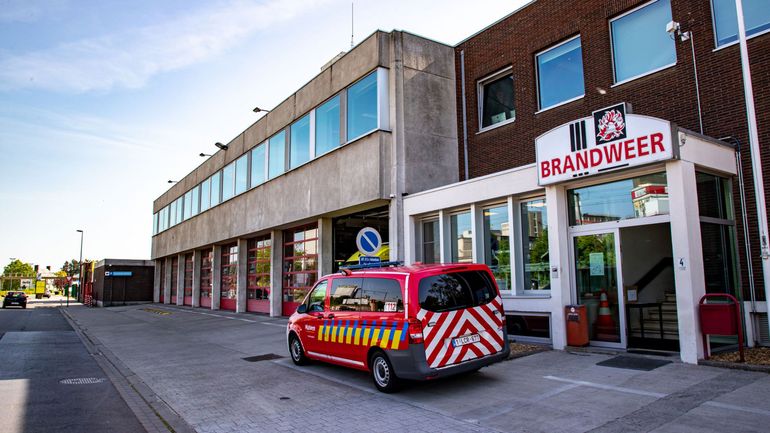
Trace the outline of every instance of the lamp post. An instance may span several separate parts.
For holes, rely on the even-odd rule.
[[[766,296],[770,295],[770,241],[768,231],[768,220],[765,196],[764,180],[762,170],[759,137],[758,133],[752,81],[747,44],[747,38],[743,11],[742,0],[735,0],[738,28],[738,37],[740,49],[746,113],[748,127],[750,152],[757,213],[757,220],[761,253],[761,261],[763,272],[763,280]]]
[[[79,261],[78,260],[79,268],[79,287],[82,291],[83,280],[82,275],[82,259],[83,243],[83,239],[84,233],[82,229],[75,230],[81,234],[80,250]],[[71,291],[71,284],[67,294],[67,306],[69,306],[69,299]]]

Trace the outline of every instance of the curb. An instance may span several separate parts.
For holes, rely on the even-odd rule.
[[[150,433],[195,433],[195,429],[191,426],[149,387],[145,382],[121,361],[105,346],[94,336],[89,334],[70,314],[66,309],[59,308],[60,312],[76,333],[87,350],[110,379],[126,403],[146,430]]]
[[[718,361],[704,360],[699,360],[698,365],[714,367],[747,371],[767,373],[770,374],[770,366],[769,366],[741,363]]]

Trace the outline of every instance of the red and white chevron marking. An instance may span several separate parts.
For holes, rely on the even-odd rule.
[[[438,368],[447,366],[499,352],[503,347],[503,323],[502,318],[494,312],[501,311],[502,300],[499,296],[487,304],[471,308],[447,312],[432,312],[421,308],[416,318],[422,322],[423,334],[427,363],[432,368]],[[479,334],[480,338],[479,342],[456,347],[452,346],[452,339],[471,334]]]

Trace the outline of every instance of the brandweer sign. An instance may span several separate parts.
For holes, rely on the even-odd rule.
[[[626,113],[625,104],[619,104],[595,112],[591,116],[559,126],[536,139],[538,178],[539,185],[545,185],[616,170],[670,159],[674,158],[671,124],[667,121],[651,117]]]

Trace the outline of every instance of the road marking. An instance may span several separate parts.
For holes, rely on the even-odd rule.
[[[264,325],[276,326],[278,327],[285,328],[286,326],[286,324],[281,324],[269,322],[258,322]]]
[[[728,409],[745,412],[762,415],[770,416],[770,411],[759,409],[740,406],[724,403],[713,401],[708,401],[703,404],[706,405],[726,409]]]
[[[614,391],[657,398],[662,398],[667,396],[668,394],[647,391],[601,384],[592,382],[575,380],[551,376],[544,376],[545,379],[585,386],[594,388]]]

